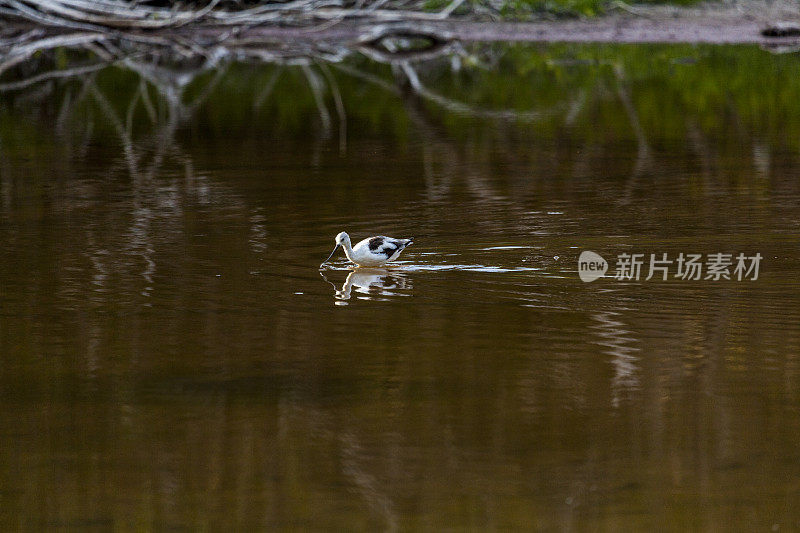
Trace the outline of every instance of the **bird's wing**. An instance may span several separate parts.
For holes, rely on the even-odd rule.
[[[403,241],[384,236],[377,236],[369,239],[368,246],[371,253],[378,255],[383,255],[387,257],[390,257],[400,250],[401,250],[405,247],[406,243]]]

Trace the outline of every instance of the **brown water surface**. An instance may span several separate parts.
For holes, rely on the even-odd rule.
[[[216,80],[210,73],[176,97],[155,83],[120,67],[0,94],[0,529],[8,530],[443,530],[789,530],[800,527],[800,106],[796,58],[776,58],[758,49],[648,48],[515,48],[478,59],[496,61],[490,71],[446,62],[418,70],[434,97],[415,95],[388,70],[355,58],[305,75],[301,66],[233,66]],[[608,277],[587,284],[578,279],[578,255],[588,249],[606,257],[613,277],[618,254],[761,254],[758,279],[709,280],[660,279],[618,280]],[[357,241],[372,234],[416,238],[392,269],[352,270],[340,252],[325,269],[318,268],[343,229]],[[319,108],[307,80],[336,80],[346,118],[339,117],[334,91],[324,92]],[[258,96],[278,70],[273,94]],[[741,74],[747,64],[760,65],[751,78]]]

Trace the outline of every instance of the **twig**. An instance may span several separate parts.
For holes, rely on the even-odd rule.
[[[651,15],[639,10],[620,0],[616,0],[612,3],[612,7],[618,8],[631,14],[645,18],[651,19],[653,18]]]
[[[439,12],[439,18],[444,19],[448,17],[466,0],[453,0],[448,6]]]

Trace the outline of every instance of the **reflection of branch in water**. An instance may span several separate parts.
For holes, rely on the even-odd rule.
[[[143,42],[134,43],[124,38],[105,39],[78,45],[80,51],[90,44],[103,44],[105,57],[112,63],[95,59],[96,64],[79,66],[70,72],[59,72],[56,77],[78,76],[98,70],[108,64],[120,65],[140,75],[139,88],[120,111],[116,111],[93,84],[91,94],[119,137],[129,173],[144,176],[154,176],[168,155],[181,151],[174,145],[176,132],[209,96],[225,74],[225,68],[233,58],[245,60],[269,55],[268,60],[279,65],[252,104],[257,110],[272,93],[283,68],[296,67],[302,72],[309,86],[322,126],[322,136],[317,138],[311,162],[321,157],[324,141],[332,136],[333,119],[338,119],[339,151],[343,154],[347,147],[347,110],[336,78],[321,57],[332,57],[339,61],[353,51],[343,47],[328,47],[321,56],[308,43],[267,49],[265,43],[232,37],[232,43],[199,44],[186,41],[166,43],[157,35],[141,35]],[[432,123],[440,119],[428,110],[437,107],[449,112],[480,118],[512,122],[534,122],[561,112],[565,105],[522,111],[511,109],[489,109],[437,93],[425,85],[416,66],[409,61],[392,60],[391,64],[400,77],[393,83],[350,65],[335,64],[331,66],[349,75],[369,82],[399,97],[410,94],[416,96],[404,100],[410,116],[417,107]],[[480,159],[471,154],[460,154],[451,141],[448,128],[435,127],[429,131],[432,143],[423,143],[425,175],[435,196],[447,189],[451,176],[434,176],[437,168],[458,168],[458,179],[464,179],[472,193],[481,198],[492,201],[505,198],[493,189],[486,178],[492,173],[480,171],[480,165],[489,165],[488,158]],[[140,104],[155,128],[145,139],[135,139],[134,128]],[[413,27],[398,25],[384,26],[377,35],[391,38],[386,46],[394,51],[394,39],[402,39]],[[189,86],[195,87],[199,77],[213,70],[214,74],[191,103],[182,100]],[[35,85],[50,78],[49,73],[13,83],[18,87]],[[578,93],[567,120],[572,120],[581,110],[585,95]],[[142,169],[145,156],[151,156],[151,165]],[[466,55],[466,51],[455,46],[453,52]],[[80,54],[80,61],[86,61],[85,54]],[[337,116],[332,118],[331,104]],[[30,39],[42,37],[31,34]],[[332,101],[327,102],[329,90]],[[158,99],[155,106],[151,98]],[[435,104],[423,106],[422,102]]]
[[[150,179],[157,174],[161,167],[167,154],[172,153],[188,158],[176,145],[174,138],[179,127],[208,99],[224,76],[227,70],[223,68],[214,68],[214,75],[197,95],[188,103],[183,103],[183,96],[187,87],[199,76],[211,68],[208,61],[196,69],[187,71],[175,70],[156,65],[137,62],[130,58],[123,61],[124,65],[140,76],[140,85],[128,105],[125,124],[105,97],[93,82],[88,86],[92,95],[117,133],[123,148],[129,172],[135,178]],[[136,106],[141,102],[151,122],[159,127],[146,139],[137,143],[133,142],[133,118]],[[150,97],[146,79],[156,90],[158,94],[166,103],[166,117],[159,126],[159,118]],[[149,166],[145,168],[140,167],[145,155],[149,150],[149,146],[153,151]]]
[[[125,158],[131,175],[136,175],[136,167],[137,157],[133,148],[133,142],[118,116],[109,102],[96,86],[93,79],[89,79],[87,82],[89,90],[95,100],[118,135],[123,148]]]
[[[586,90],[582,88],[579,90],[576,98],[569,107],[564,122],[565,126],[569,127],[573,126],[578,117],[583,110],[587,100]]]
[[[638,360],[640,359],[633,354],[640,349],[629,345],[636,340],[630,336],[630,331],[624,328],[624,323],[612,317],[621,313],[613,312],[593,313],[592,318],[600,323],[592,328],[596,330],[600,339],[594,343],[608,348],[605,353],[612,357],[611,363],[614,368],[614,377],[611,384],[613,395],[612,404],[615,408],[619,405],[621,392],[625,390],[631,391],[636,390],[640,387],[638,375],[639,369]]]
[[[688,119],[686,126],[686,134],[689,147],[699,159],[704,192],[709,195],[716,195],[721,193],[722,186],[719,181],[719,172],[716,171],[716,164],[714,160],[714,151],[707,138],[700,127],[694,119]]]
[[[364,72],[348,65],[339,63],[340,64],[331,64],[334,68],[361,80],[366,81],[381,88],[399,97],[403,94],[396,86],[389,83],[385,80],[368,72]]]
[[[310,439],[315,442],[328,442],[340,461],[343,486],[358,497],[362,498],[365,505],[376,517],[383,521],[383,530],[395,532],[398,528],[399,516],[397,505],[393,498],[394,478],[386,476],[385,462],[399,458],[399,451],[392,449],[390,455],[376,454],[373,448],[366,449],[362,443],[365,439],[359,435],[364,431],[362,425],[356,420],[346,417],[332,416],[332,410],[313,407],[310,402],[298,399],[296,395],[284,394],[279,403],[278,428],[277,435],[280,442],[293,443],[295,428],[302,428],[301,438]]]
[[[318,63],[318,66],[325,76],[333,94],[339,122],[339,146],[340,154],[342,154],[346,151],[347,129],[347,119],[345,109],[338,84],[327,65],[323,63]]]
[[[518,111],[509,109],[497,110],[485,109],[445,97],[429,89],[421,82],[418,74],[409,61],[393,62],[403,73],[408,81],[410,86],[414,93],[427,100],[435,103],[451,112],[474,117],[507,120],[523,122],[534,122],[559,113],[563,106],[555,106],[543,111]],[[374,75],[347,65],[335,64],[334,68],[380,87],[398,96],[403,94],[397,87]]]
[[[381,487],[377,478],[358,464],[363,461],[363,455],[355,435],[342,431],[338,434],[341,447],[341,455],[343,471],[352,481],[360,494],[369,507],[386,521],[386,531],[396,531],[398,527],[398,514],[391,499]]]
[[[74,78],[100,70],[108,66],[105,64],[96,64],[83,67],[78,67],[62,70],[55,70],[39,74],[23,80],[0,84],[0,92],[16,90],[19,90],[44,81],[61,78]]]
[[[301,68],[309,84],[322,124],[324,136],[326,138],[330,137],[331,125],[331,118],[322,94],[322,88],[323,84],[318,75],[312,71],[308,64],[302,64]]]
[[[447,136],[445,129],[432,125],[423,110],[418,108],[415,101],[412,99],[407,101],[406,111],[421,133],[428,138],[423,145],[423,169],[431,199],[439,198],[447,187],[450,176],[445,176],[440,180],[435,177],[433,161],[433,147],[442,147],[445,152],[444,156],[447,160],[446,167],[452,169],[460,168],[461,157],[451,144],[439,142]],[[407,78],[413,91],[422,98],[440,105],[449,111],[476,117],[526,122],[533,122],[560,111],[555,107],[542,112],[536,111],[520,112],[513,110],[486,110],[444,97],[429,90],[422,84],[416,71],[408,62],[394,63]],[[473,172],[476,166],[474,161],[466,167],[467,172],[461,173],[465,178],[470,189],[476,196],[492,201],[501,198],[494,191],[487,177],[490,173]],[[335,64],[334,68],[354,77],[375,85],[399,97],[403,94],[397,87],[372,74],[347,65]]]
[[[428,197],[432,201],[440,199],[447,191],[452,189],[455,180],[463,180],[471,194],[484,201],[490,202],[500,197],[491,178],[491,172],[475,171],[485,162],[480,160],[480,152],[471,150],[463,154],[451,143],[441,141],[447,138],[445,127],[434,122],[435,118],[431,116],[418,101],[412,100],[407,103],[407,114],[425,141],[422,145],[423,169]]]
[[[401,71],[406,75],[411,87],[416,94],[441,106],[449,111],[460,114],[478,117],[519,121],[524,122],[537,121],[560,112],[560,106],[551,108],[546,111],[527,111],[503,110],[487,110],[445,97],[430,90],[421,83],[417,73],[409,63],[400,63]]]
[[[620,65],[616,65],[614,69],[617,80],[617,93],[619,98],[622,103],[629,120],[632,129],[637,140],[638,148],[637,160],[627,185],[625,193],[620,202],[622,204],[627,204],[631,202],[631,197],[637,180],[646,170],[652,166],[652,159],[650,146],[629,93],[624,85],[625,74],[623,69]]]
[[[43,84],[52,79],[77,79],[89,75],[84,81],[84,89],[92,98],[120,141],[125,165],[129,174],[142,177],[155,175],[168,154],[176,151],[174,138],[177,131],[209,97],[226,73],[229,61],[220,61],[233,53],[231,48],[218,47],[205,50],[192,42],[164,42],[157,36],[141,36],[147,43],[133,43],[124,39],[111,41],[103,35],[81,32],[55,38],[45,37],[39,32],[17,33],[16,39],[0,42],[0,56],[13,41],[13,47],[4,61],[0,60],[3,69],[14,67],[23,62],[32,63],[18,70],[25,72],[46,65],[52,70],[0,84],[1,91],[19,90]],[[332,122],[325,100],[326,85],[330,87],[339,121],[339,135],[340,151],[345,152],[347,139],[346,113],[340,89],[324,63],[317,63],[324,77],[310,67],[315,50],[304,49],[304,60],[297,63],[306,77],[323,124],[324,137],[318,141],[329,138]],[[139,86],[121,111],[117,111],[93,80],[92,74],[111,65],[118,65],[138,74]],[[82,64],[60,70],[50,65],[58,65],[54,54],[40,55],[35,52],[52,49],[57,46],[64,46],[63,50],[77,51],[81,54],[67,58]],[[144,139],[134,139],[134,124],[139,104],[143,107],[150,121],[156,128]],[[287,64],[296,61],[298,49],[289,46],[273,48],[276,53],[271,59],[277,64]],[[185,92],[199,77],[212,70],[214,74],[191,102],[184,102]],[[68,118],[72,117],[78,100],[64,99],[58,120],[59,130],[63,132]],[[240,59],[258,57],[262,50],[245,47],[240,42],[235,55]],[[278,69],[254,105],[259,107],[270,94],[280,74]],[[156,107],[151,99],[151,87],[163,106]],[[141,168],[147,153],[151,162],[147,168]],[[103,44],[103,48],[88,49],[98,43]],[[341,52],[334,50],[337,60],[342,58]],[[91,127],[84,126],[84,131],[91,131]],[[323,153],[321,144],[316,153]],[[91,118],[83,123],[91,125]]]
[[[260,93],[254,100],[253,105],[253,112],[258,111],[269,97],[274,89],[283,71],[283,66],[276,68]]]
[[[358,48],[360,52],[378,63],[387,63],[391,64],[428,61],[440,57],[447,56],[460,49],[450,33],[438,27],[434,28],[418,22],[413,24],[399,23],[377,25],[372,31],[362,36],[358,41]],[[420,41],[424,42],[426,46],[413,46]]]

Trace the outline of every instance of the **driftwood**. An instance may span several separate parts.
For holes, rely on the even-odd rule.
[[[0,81],[5,72],[27,61],[36,54],[60,48],[71,50],[82,49],[108,62],[126,60],[132,56],[147,55],[163,62],[192,60],[211,67],[223,60],[306,63],[310,60],[339,61],[355,49],[372,54],[379,61],[405,61],[427,59],[449,52],[452,36],[445,30],[427,24],[445,19],[463,4],[465,0],[453,0],[439,12],[425,12],[415,8],[421,6],[422,0],[296,0],[264,3],[243,7],[231,1],[211,0],[200,6],[174,4],[181,7],[165,8],[147,1],[105,0],[0,0]],[[39,80],[68,76],[64,71],[39,72],[32,78],[5,83],[5,87],[19,87]],[[84,72],[94,66],[79,64],[72,67],[72,72]]]
[[[465,0],[453,0],[443,9],[437,12],[429,12],[414,8],[401,0],[362,0],[348,5],[342,0],[297,0],[263,3],[250,8],[232,9],[220,7],[220,0],[212,0],[203,8],[167,8],[149,5],[143,2],[129,2],[122,0],[0,0],[0,14],[52,27],[87,30],[115,30],[120,31],[176,29],[190,25],[194,28],[214,28],[249,27],[268,24],[304,26],[348,19],[366,19],[373,22],[409,21],[432,21],[445,19],[463,4]]]
[[[464,41],[492,40],[554,42],[677,43],[750,43],[764,46],[789,47],[800,44],[800,14],[795,3],[788,0],[727,0],[693,9],[660,8],[630,5],[620,0],[611,1],[609,15],[595,19],[549,19],[520,23],[498,22],[500,10],[505,4],[499,0],[451,0],[438,11],[425,10],[425,0],[295,0],[241,3],[248,0],[207,0],[163,6],[171,3],[151,0],[0,0],[0,53],[3,53],[2,33],[16,27],[22,32],[44,28],[49,34],[69,32],[102,33],[110,40],[171,44],[200,51],[233,40],[243,44],[332,42],[371,48],[378,54],[406,53],[389,50],[380,42],[387,37],[427,40],[426,52],[431,52],[456,39]]]

